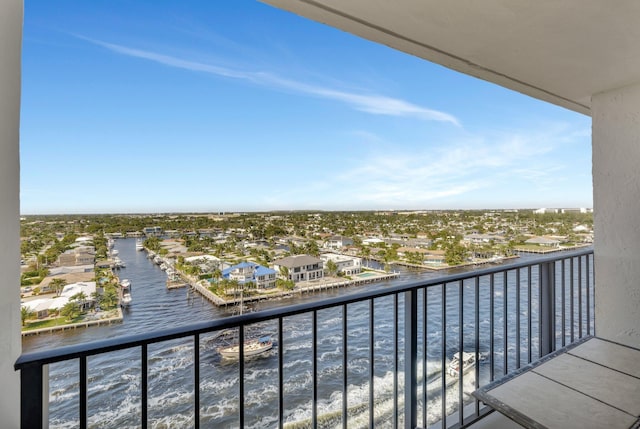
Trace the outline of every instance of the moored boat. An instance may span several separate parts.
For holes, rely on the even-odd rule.
[[[129,279],[123,279],[120,283],[121,287],[124,289],[128,289],[131,285],[131,283]]]
[[[136,242],[135,247],[137,251],[142,251],[144,249],[143,242],[141,239],[137,239]]]
[[[258,355],[266,352],[272,349],[273,343],[270,336],[264,336],[257,339],[253,339],[245,341],[243,349],[244,357],[248,357]],[[221,347],[217,350],[223,358],[229,358],[238,359],[240,355],[240,344],[234,344],[226,347]]]
[[[131,304],[132,298],[130,293],[128,289],[123,289],[123,291],[120,303],[122,307],[127,307]]]
[[[269,335],[264,335],[258,338],[249,339],[244,341],[243,350],[244,357],[249,357],[258,355],[267,352],[272,349],[273,343]],[[235,359],[239,359],[240,355],[240,345],[237,341],[233,344],[218,348],[218,351],[223,358]],[[239,312],[241,316],[243,313],[243,295],[244,285],[241,289],[239,307]]]

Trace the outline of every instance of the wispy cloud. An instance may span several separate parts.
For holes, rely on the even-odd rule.
[[[515,134],[498,141],[487,142],[483,139],[443,145],[437,148],[428,148],[410,153],[394,152],[381,153],[365,155],[359,165],[338,176],[334,189],[348,189],[353,198],[374,206],[405,207],[409,204],[415,206],[423,206],[451,197],[467,195],[493,188],[511,189],[513,182],[530,182],[533,187],[547,185],[551,175],[558,172],[558,167],[549,165],[542,162],[532,165],[531,161],[552,154],[553,146],[544,143],[540,136],[526,136]]]
[[[281,77],[268,72],[238,70],[228,67],[186,59],[154,52],[96,40],[81,36],[76,36],[82,39],[122,55],[143,59],[168,66],[196,72],[202,72],[226,78],[242,80],[279,89],[293,91],[298,93],[341,102],[356,110],[377,115],[415,118],[421,120],[447,122],[460,127],[460,121],[454,116],[448,113],[423,107],[401,99],[375,94],[357,93],[319,86]]]

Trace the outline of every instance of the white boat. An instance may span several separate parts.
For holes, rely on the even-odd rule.
[[[462,352],[462,360],[460,357],[460,352],[454,354],[451,361],[448,366],[447,374],[452,377],[459,377],[460,373],[460,367],[462,362],[462,373],[467,373],[470,369],[474,368],[476,363],[475,358],[475,354],[473,353]]]
[[[114,268],[118,269],[121,268],[126,268],[126,264],[118,257],[115,257],[114,260]]]
[[[273,343],[270,336],[262,336],[258,338],[249,339],[244,342],[243,351],[245,357],[255,356],[267,352],[272,349]],[[223,358],[234,359],[239,359],[240,355],[240,344],[237,342],[228,346],[221,347],[217,350]],[[241,290],[239,308],[240,316],[243,312],[243,287]]]
[[[143,242],[141,239],[137,239],[136,242],[135,247],[137,251],[142,251],[144,249]]]
[[[131,285],[131,283],[129,279],[123,279],[120,283],[121,287],[124,289],[129,289]]]
[[[255,356],[268,351],[272,349],[273,343],[269,335],[258,338],[245,341],[243,349],[244,349],[244,357]],[[218,351],[223,358],[229,358],[238,359],[240,354],[240,348],[239,344],[234,344],[229,346],[219,348]]]
[[[121,299],[121,306],[124,307],[128,307],[130,304],[132,300],[131,294],[130,293],[128,289],[123,289],[123,293]]]

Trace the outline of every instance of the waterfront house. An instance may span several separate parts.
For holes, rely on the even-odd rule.
[[[640,58],[637,54],[637,42],[640,38],[640,6],[636,0],[609,1],[581,0],[526,2],[507,2],[491,0],[480,2],[422,2],[411,0],[372,2],[361,0],[264,0],[271,4],[415,56],[592,117],[592,144],[590,148],[575,148],[576,156],[591,156],[596,237],[593,256],[595,263],[595,330],[599,336],[626,345],[640,347],[640,282],[640,252],[634,252],[640,239],[637,216],[640,211],[640,177],[637,166],[640,162]],[[0,381],[6,392],[24,392],[5,396],[0,403],[0,413],[4,427],[19,427],[21,417],[39,427],[44,416],[42,386],[47,384],[49,373],[32,361],[15,372],[14,364],[21,353],[18,281],[19,277],[20,157],[19,142],[21,82],[22,0],[6,0],[0,3],[0,92],[0,171],[4,172],[0,185],[0,246],[3,256],[0,260],[0,318],[3,328],[0,340],[4,353],[0,356]],[[506,427],[507,423],[485,413],[462,423],[476,428]],[[415,402],[404,401],[405,427],[417,427]],[[80,357],[81,374],[87,375],[86,354]],[[78,388],[75,396],[87,399],[87,390]],[[447,427],[461,423],[449,420],[441,425]],[[405,370],[409,376],[416,368],[406,365]],[[143,390],[141,396],[147,405],[147,392]],[[81,378],[78,384],[87,387]],[[536,163],[535,154],[529,162]],[[140,380],[146,384],[146,374]]]
[[[339,254],[331,253],[324,253],[319,255],[323,262],[326,268],[326,263],[330,260],[334,262],[337,268],[337,272],[349,276],[359,274],[362,270],[362,259],[358,257],[348,256]]]
[[[222,270],[222,277],[231,280],[236,280],[241,286],[250,283],[255,284],[258,289],[268,289],[276,287],[276,276],[277,272],[273,269],[251,262],[242,262]]]
[[[158,237],[162,235],[163,231],[161,227],[159,226],[155,226],[151,227],[144,227],[142,231],[145,236],[148,237]]]
[[[59,256],[56,262],[57,266],[75,266],[90,265],[95,263],[95,249],[92,247],[84,246],[81,246],[68,250],[61,254]]]
[[[531,244],[538,245],[544,247],[559,247],[561,242],[557,239],[548,237],[541,237],[537,236],[539,237],[533,237],[525,241],[525,244]]]
[[[291,280],[295,282],[314,280],[323,278],[324,274],[324,268],[322,259],[307,255],[295,255],[276,260],[273,263],[274,269],[280,273],[282,272],[281,267],[287,268],[288,272],[288,278],[284,280]]]
[[[54,296],[42,297],[26,301],[20,305],[27,308],[32,312],[35,313],[37,318],[41,319],[47,317],[51,311],[63,308],[69,301],[71,297],[80,293],[84,293],[85,299],[79,303],[80,308],[83,312],[89,309],[95,304],[96,281],[86,281],[65,285],[59,296]]]
[[[341,236],[332,236],[326,240],[323,247],[327,248],[336,249],[340,249],[347,246],[353,245],[354,243],[353,239],[347,237]]]

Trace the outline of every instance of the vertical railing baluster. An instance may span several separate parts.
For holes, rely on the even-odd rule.
[[[239,348],[239,428],[244,429],[244,419],[245,421],[244,410],[245,389],[244,386],[244,368],[245,364],[244,355],[244,334],[245,334],[244,330],[245,326],[241,324],[238,328],[239,332],[238,334]]]
[[[34,363],[23,366],[20,370],[20,398],[21,414],[20,418],[21,424],[21,428],[48,428],[48,422],[45,418],[49,394],[48,383],[48,374],[45,379],[45,366],[38,363]]]
[[[422,323],[423,337],[423,358],[422,362],[423,374],[422,385],[423,389],[422,396],[423,403],[422,416],[423,428],[427,428],[427,405],[428,397],[427,392],[428,352],[428,348],[427,343],[428,339],[427,335],[428,305],[428,288],[423,288],[423,311],[422,315],[423,319]]]
[[[592,253],[585,256],[590,260],[591,261],[592,261],[590,265],[591,267],[591,271],[593,272],[588,273],[588,274],[591,279],[591,283],[594,287],[590,290],[593,296],[593,300],[591,302],[593,313],[594,324],[593,327],[593,335],[596,335],[595,328],[596,328],[595,323],[595,269],[596,271],[595,261],[591,258],[594,258],[594,254]]]
[[[574,259],[572,256],[570,259],[570,323],[571,343],[575,342],[575,313],[574,302],[575,298],[574,283]]]
[[[200,336],[197,332],[194,336],[194,380],[194,428],[199,429],[200,425]]]
[[[587,331],[587,335],[591,335],[591,324],[590,317],[591,313],[590,308],[590,286],[589,277],[590,279],[589,270],[590,266],[589,261],[589,256],[585,254],[585,274],[586,296],[586,315]]]
[[[458,303],[459,311],[459,339],[458,337],[459,345],[460,360],[459,371],[459,420],[459,424],[462,425],[464,418],[463,382],[464,373],[463,369],[464,357],[463,359],[464,347],[464,287],[463,280],[458,281],[459,291],[459,298]]]
[[[528,319],[528,363],[532,363],[532,317],[533,319],[532,312],[532,267],[530,264],[527,268],[528,284],[528,291],[527,289],[528,297]]]
[[[508,282],[507,269],[503,273],[503,375],[506,375],[508,371]]]
[[[489,275],[490,283],[490,297],[489,301],[490,317],[490,351],[489,355],[490,363],[490,381],[494,381],[494,366],[495,362],[494,349],[495,345],[494,340],[495,333],[494,316],[494,304],[495,294],[494,287],[495,289],[494,282],[495,278],[493,273]]]
[[[404,318],[405,332],[404,344],[405,379],[404,396],[405,400],[404,421],[405,429],[414,429],[417,425],[417,370],[416,366],[417,342],[417,290],[413,289],[404,293],[404,298],[405,314]]]
[[[284,349],[283,340],[283,318],[279,316],[278,321],[278,335],[277,339],[278,343],[278,403],[278,428],[283,429],[284,423],[284,358],[283,353]]]
[[[394,329],[393,341],[394,347],[394,370],[393,385],[394,393],[393,404],[394,408],[393,419],[393,428],[396,429],[398,428],[398,372],[399,368],[398,361],[398,325],[399,321],[398,302],[398,294],[396,293],[393,295],[394,299],[394,325],[393,323]],[[346,423],[342,426],[346,429]],[[346,409],[342,412],[346,413]],[[346,353],[346,347],[345,350]]]
[[[146,342],[141,345],[141,425],[142,429],[146,429],[148,424],[148,346]]]
[[[583,330],[582,323],[583,325],[582,316],[582,287],[583,289],[582,280],[582,258],[578,256],[578,319],[579,329],[578,327],[579,334],[579,338],[583,338]]]
[[[539,265],[539,357],[545,356],[555,350],[555,262],[544,262]]]
[[[475,298],[475,321],[474,319],[475,326],[474,335],[475,369],[475,387],[477,390],[480,386],[479,380],[480,378],[480,370],[479,359],[480,355],[479,351],[480,343],[480,295],[480,276],[475,276]],[[480,404],[479,400],[475,399],[475,416],[478,417],[480,413]]]
[[[317,389],[318,379],[317,346],[317,310],[312,311],[312,385],[312,428],[317,428],[317,413],[318,393]]]
[[[347,394],[348,382],[348,355],[347,351],[348,343],[348,333],[347,306],[345,303],[342,307],[342,336],[343,334],[342,343],[343,352],[342,361],[343,370],[342,389],[342,424],[344,429],[347,429],[348,419],[348,398]],[[395,364],[397,367],[397,340],[396,343],[396,355]],[[394,378],[394,382],[397,386],[397,382]],[[397,307],[396,309],[396,315],[397,313]],[[397,324],[396,326],[396,332],[397,330]]]
[[[566,325],[565,321],[566,317],[566,295],[565,291],[566,285],[565,259],[562,259],[561,264],[561,286],[562,290],[561,297],[561,329],[562,337],[561,346],[565,348],[566,342]]]
[[[374,345],[375,347],[374,338],[375,320],[374,305],[374,301],[372,298],[369,302],[369,376],[369,427],[374,428],[374,372],[375,370],[374,365]]]
[[[447,428],[447,401],[455,407],[455,397],[447,399],[447,385],[458,384],[458,422],[449,423],[457,428],[465,423],[465,375],[461,365],[458,381],[447,375],[448,352],[455,349],[448,349],[447,312],[448,290],[452,290],[452,300],[455,281],[458,289],[458,352],[461,358],[465,348],[465,313],[465,281],[475,280],[475,302],[474,351],[476,360],[475,381],[476,389],[480,384],[480,307],[489,304],[489,357],[490,381],[495,381],[496,355],[496,311],[496,274],[502,273],[503,279],[502,311],[503,315],[503,375],[513,369],[509,351],[510,329],[514,328],[508,319],[510,310],[516,312],[515,329],[515,366],[522,367],[522,298],[523,268],[527,269],[527,303],[528,361],[532,362],[534,326],[532,311],[536,297],[539,305],[538,319],[539,355],[544,356],[560,346],[576,340],[575,330],[580,338],[594,333],[595,286],[593,253],[585,253],[579,256],[560,257],[515,269],[515,304],[509,303],[510,285],[509,269],[496,270],[482,276],[489,279],[489,299],[484,298],[481,305],[480,277],[473,275],[446,283],[428,282],[423,285],[422,314],[418,313],[418,289],[404,292],[404,372],[405,376],[404,397],[404,410],[399,410],[399,362],[400,322],[399,293],[393,293],[393,354],[393,394],[393,427],[397,428],[404,412],[404,428],[416,428],[418,419],[418,348],[419,316],[421,316],[423,349],[422,374],[423,427],[428,425],[428,382],[429,333],[428,288],[432,286],[436,302],[438,293],[435,287],[441,287],[441,426]],[[40,363],[78,359],[78,393],[79,397],[78,428],[89,427],[89,393],[88,357],[101,351],[76,351],[74,356],[48,358],[36,361],[29,356],[15,364],[21,372],[21,427],[48,427],[48,366]],[[140,348],[141,370],[140,387],[141,399],[140,428],[149,427],[149,342],[169,341],[159,337],[155,339],[142,339],[122,345],[122,349]],[[375,334],[376,319],[375,298],[363,296],[353,302],[369,301],[369,407],[368,426],[376,425]],[[312,352],[313,356],[312,427],[319,426],[319,384],[320,378],[318,309],[306,308],[292,314],[312,314]],[[334,302],[326,307],[342,306],[342,363],[343,369],[342,392],[342,427],[348,428],[348,304]],[[194,426],[199,429],[201,413],[201,336],[206,330],[185,332],[181,337],[193,336]],[[278,319],[278,428],[284,428],[284,319],[275,315],[269,315],[262,320]],[[245,405],[245,318],[238,323],[239,359],[238,365],[239,377],[239,427],[244,429],[246,422]],[[534,298],[532,270],[538,264],[538,295]],[[481,404],[475,400],[475,416],[481,416]],[[556,327],[560,323],[562,339],[557,338]],[[561,294],[556,295],[556,288],[561,286]],[[556,314],[557,304],[563,307]],[[571,325],[570,334],[567,329],[567,322]],[[470,412],[466,419],[473,419]],[[574,286],[577,281],[578,291]]]
[[[85,355],[79,358],[79,425],[80,429],[87,429],[87,406],[88,402],[87,391],[87,356]]]
[[[441,427],[446,429],[446,409],[447,405],[446,400],[446,387],[447,371],[446,360],[447,344],[446,325],[447,319],[446,317],[447,313],[446,308],[447,302],[447,298],[446,294],[447,284],[443,282],[442,286],[441,301],[442,308],[441,313],[441,336],[442,340],[441,349],[441,365],[442,369],[441,386]]]
[[[519,369],[521,366],[521,309],[521,296],[520,274],[521,270],[519,267],[516,271],[516,333],[516,337],[515,341],[516,345],[516,369]]]

